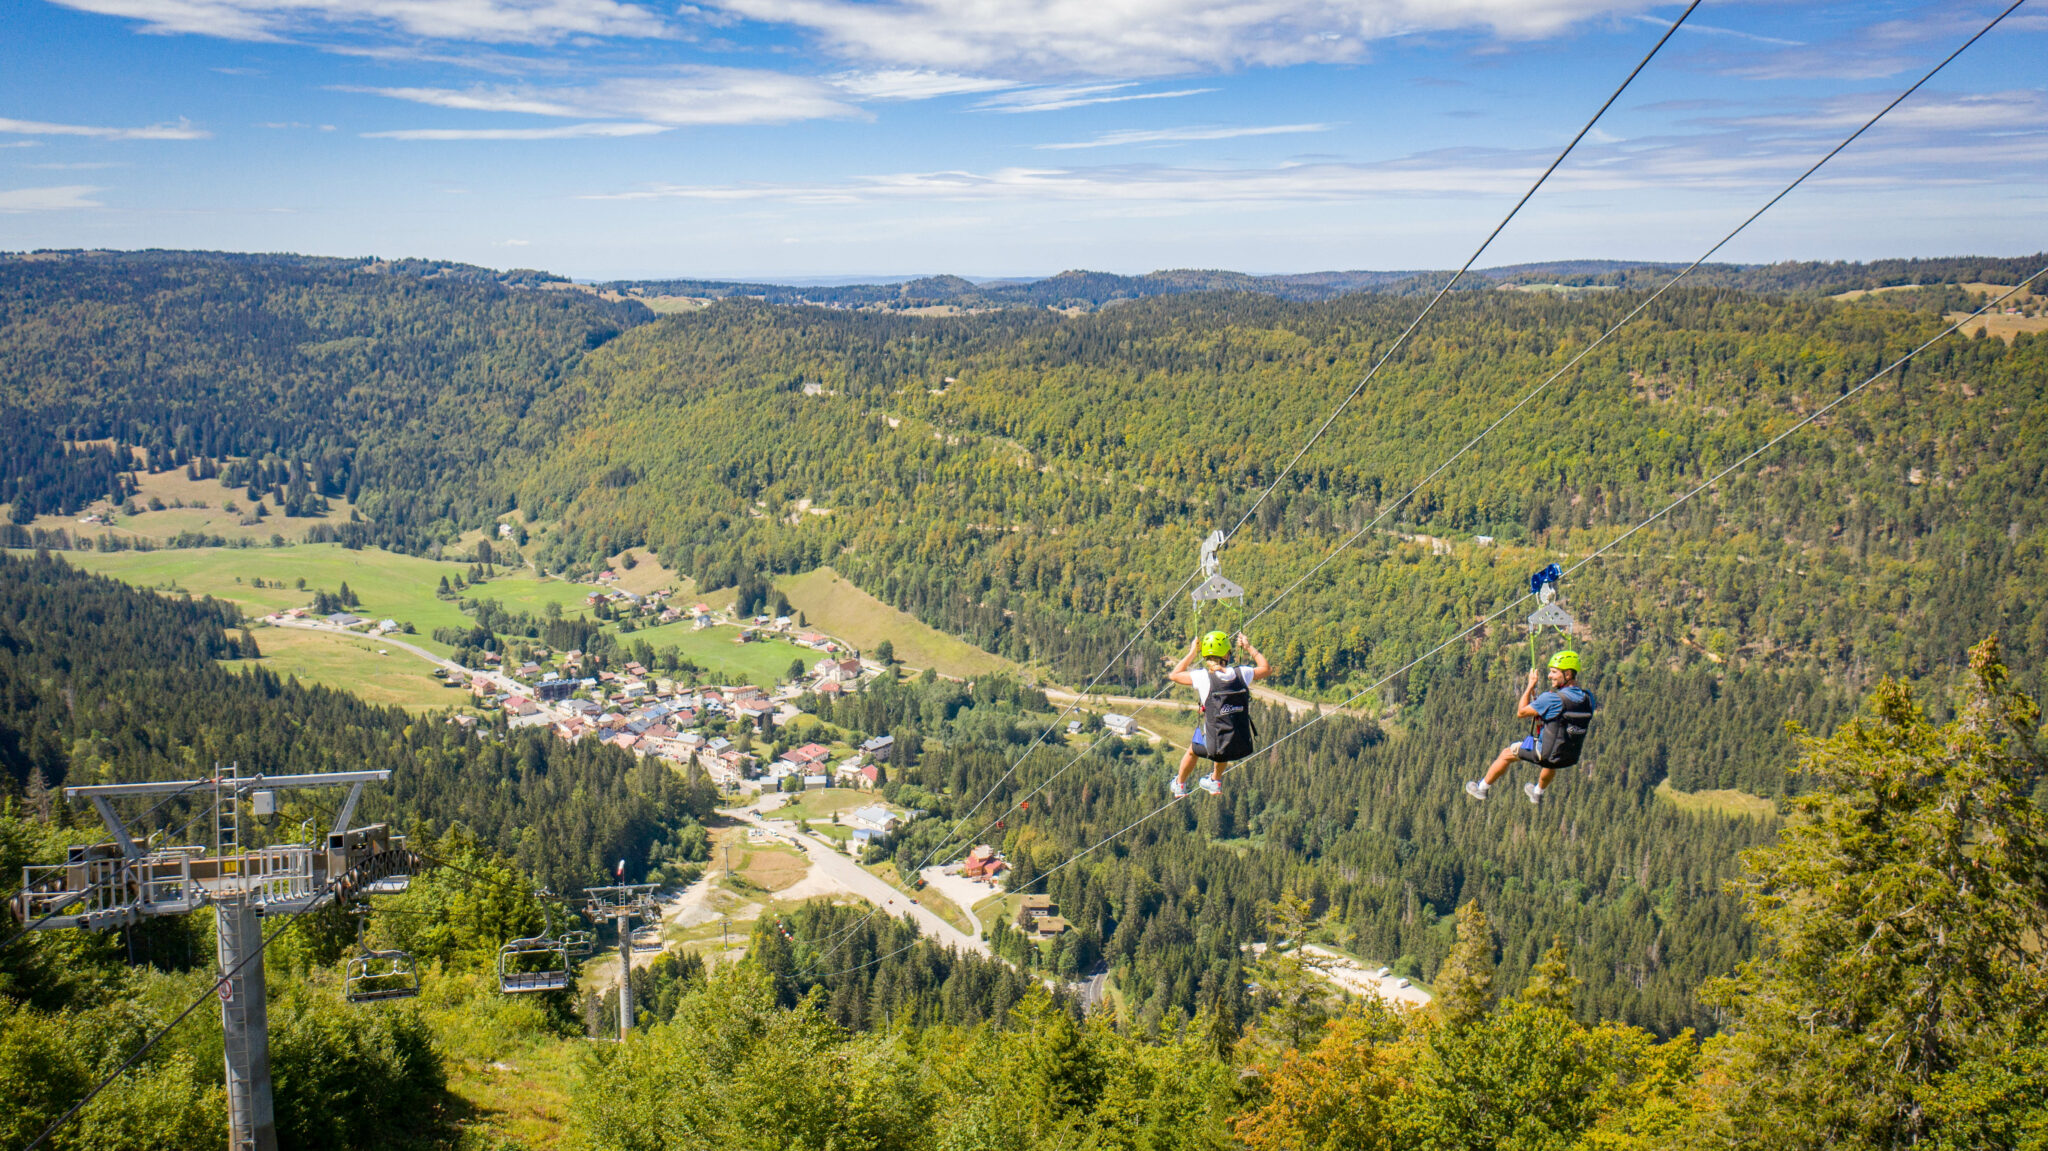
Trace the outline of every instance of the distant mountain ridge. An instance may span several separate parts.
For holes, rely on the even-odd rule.
[[[1127,300],[1208,292],[1245,292],[1304,303],[1364,292],[1404,294],[1437,290],[1453,274],[1450,269],[1344,270],[1259,275],[1220,269],[1164,269],[1136,276],[1076,269],[1037,279],[1007,278],[976,281],[950,274],[852,284],[785,283],[719,279],[643,279],[577,283],[558,273],[528,268],[500,270],[448,260],[317,257],[283,253],[63,250],[0,253],[0,265],[66,260],[104,267],[155,268],[168,261],[226,268],[291,268],[310,274],[376,274],[512,288],[581,291],[634,298],[689,297],[702,299],[753,298],[776,305],[905,310],[950,307],[968,310],[1015,308],[1095,309]],[[1817,295],[1899,286],[1977,283],[2014,283],[2048,263],[2048,253],[2012,257],[1966,256],[1848,261],[1789,261],[1767,264],[1705,264],[1688,276],[1690,284],[1754,292]],[[1474,269],[1459,286],[1460,291],[1539,285],[1585,290],[1655,288],[1685,265],[1676,263],[1575,258]]]
[[[971,309],[1034,307],[1094,309],[1124,300],[1202,292],[1250,292],[1308,303],[1360,292],[1434,292],[1453,274],[1448,270],[1358,270],[1262,275],[1215,269],[1167,269],[1136,276],[1072,269],[1043,279],[976,282],[954,275],[936,275],[895,282],[821,286],[726,280],[619,280],[593,285],[599,289],[637,297],[756,298],[772,304],[905,309],[948,306]],[[2015,282],[2048,261],[2046,254],[2025,257],[1954,257],[1848,262],[1785,262],[1761,265],[1707,264],[1692,272],[1693,283],[1752,291],[1825,294],[1882,287],[1977,282]],[[1460,290],[1542,284],[1584,289],[1653,287],[1682,268],[1682,264],[1605,260],[1560,260],[1477,269],[1460,284]]]

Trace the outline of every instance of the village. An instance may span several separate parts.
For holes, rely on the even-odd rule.
[[[744,682],[703,683],[691,672],[618,657],[516,642],[497,650],[476,649],[469,667],[406,641],[410,627],[394,619],[300,606],[275,612],[261,621],[277,627],[349,632],[430,660],[445,686],[467,691],[471,706],[446,720],[470,728],[500,715],[507,728],[545,728],[566,742],[594,739],[683,771],[700,770],[719,791],[725,816],[746,855],[769,849],[792,852],[799,871],[770,884],[771,897],[737,897],[710,876],[662,898],[671,939],[649,942],[633,962],[642,966],[668,946],[708,946],[713,925],[764,914],[770,900],[806,895],[861,899],[909,917],[936,940],[987,954],[996,921],[1023,939],[1049,945],[1073,927],[1052,898],[1042,894],[1008,895],[1003,881],[1012,866],[995,843],[974,844],[961,856],[899,876],[889,856],[896,837],[927,812],[891,802],[890,773],[897,742],[891,733],[840,732],[814,714],[822,703],[857,694],[899,671],[885,651],[870,655],[790,614],[741,616],[706,602],[679,602],[671,588],[637,592],[620,587],[616,571],[588,576],[584,604],[598,619],[645,628],[687,627],[692,634],[719,630],[718,643],[785,646],[804,653],[773,686]],[[1332,953],[1317,965],[1320,975],[1343,991],[1399,1002],[1427,1002],[1428,995],[1386,970],[1368,971],[1356,961]],[[1105,711],[1097,720],[1105,732],[1122,738],[1158,740],[1130,716]],[[1104,995],[1104,972],[1086,973],[1074,989],[1090,1005]],[[1073,717],[1063,725],[1068,739],[1084,738],[1091,721]]]

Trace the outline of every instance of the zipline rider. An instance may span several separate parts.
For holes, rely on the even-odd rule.
[[[1213,772],[1199,781],[1199,786],[1211,795],[1219,794],[1222,776],[1232,761],[1244,758],[1254,750],[1255,729],[1249,711],[1252,684],[1271,675],[1270,661],[1240,631],[1235,644],[1254,660],[1252,664],[1231,666],[1232,638],[1220,631],[1212,631],[1196,639],[1168,677],[1175,683],[1195,687],[1201,706],[1201,716],[1170,789],[1175,800],[1188,795],[1187,784],[1199,757],[1214,761]],[[1204,667],[1191,667],[1199,657]]]
[[[1551,657],[1548,670],[1550,690],[1537,696],[1538,672],[1532,668],[1517,706],[1516,717],[1539,721],[1536,733],[1504,748],[1489,767],[1482,780],[1466,782],[1464,791],[1474,799],[1485,801],[1492,785],[1519,759],[1540,766],[1538,781],[1524,785],[1524,794],[1532,804],[1540,804],[1557,771],[1577,764],[1597,703],[1592,694],[1575,683],[1582,663],[1576,651],[1564,650]]]

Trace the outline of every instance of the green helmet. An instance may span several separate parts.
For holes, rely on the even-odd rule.
[[[1198,651],[1202,657],[1215,657],[1226,658],[1231,654],[1232,648],[1230,637],[1221,631],[1212,631],[1202,636],[1199,642]]]
[[[1576,652],[1569,650],[1557,652],[1548,663],[1551,669],[1565,670],[1577,673],[1581,667],[1580,655]]]

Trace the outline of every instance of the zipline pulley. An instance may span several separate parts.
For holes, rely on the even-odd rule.
[[[1191,592],[1191,598],[1198,607],[1206,601],[1226,599],[1242,599],[1245,594],[1244,589],[1221,574],[1217,552],[1225,541],[1224,533],[1219,529],[1212,532],[1203,543],[1201,551],[1201,569],[1205,579]]]
[[[1537,634],[1544,628],[1552,628],[1566,635],[1571,635],[1576,625],[1575,618],[1558,603],[1559,585],[1563,572],[1559,564],[1551,563],[1528,578],[1530,593],[1538,597],[1541,606],[1527,618],[1530,646],[1531,668],[1538,667]]]

